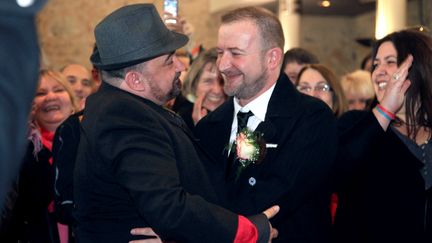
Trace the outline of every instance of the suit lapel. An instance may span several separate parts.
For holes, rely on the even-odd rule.
[[[192,132],[186,124],[184,120],[177,114],[169,109],[163,108],[166,112],[168,115],[169,116],[165,116],[170,123],[183,130],[183,132],[187,135],[193,140],[195,140],[195,137]]]
[[[298,98],[300,95],[286,76],[283,73],[278,80],[269,102],[266,115],[265,121],[259,124],[256,131],[263,133],[264,140],[268,144],[279,145],[275,148],[267,148],[267,153],[262,164],[251,166],[251,168],[256,167],[267,166],[264,164],[270,164],[276,157],[279,152],[282,142],[286,142],[291,130],[294,128],[295,122],[294,116],[298,112]],[[228,161],[228,152],[226,148],[228,145],[231,132],[231,127],[234,115],[234,109],[233,98],[231,98],[217,109],[204,118],[205,122],[205,131],[198,129],[198,135],[208,137],[201,137],[202,146],[209,151],[219,164],[223,164],[224,171],[227,171]]]
[[[230,136],[234,110],[233,103],[233,98],[231,98],[227,101],[217,109],[204,118],[206,123],[206,131],[200,131],[198,132],[200,136],[208,136],[206,137],[201,137],[204,147],[210,151],[212,156],[216,159],[217,163],[223,163],[224,170],[226,169],[228,152],[227,148],[229,145],[229,140]]]
[[[277,82],[274,90],[268,104],[265,121],[259,124],[256,131],[261,132],[267,145],[265,158],[263,162],[263,167],[270,163],[276,159],[284,142],[288,141],[288,137],[294,127],[296,120],[296,113],[301,112],[297,109],[299,105],[298,101],[299,93],[283,72]]]

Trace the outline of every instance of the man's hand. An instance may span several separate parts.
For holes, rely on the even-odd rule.
[[[141,240],[136,240],[128,242],[131,243],[162,243],[162,241],[159,237],[153,230],[152,228],[148,227],[144,228],[135,228],[131,230],[131,234],[134,235],[152,236],[156,238],[154,238]]]
[[[129,243],[162,243],[162,241],[156,233],[149,227],[145,227],[147,228],[135,228],[131,230],[131,234],[134,235],[152,236],[156,238],[149,239],[139,240],[130,241]],[[275,205],[264,211],[263,214],[269,219],[270,219],[276,215],[279,211],[280,207],[276,205]],[[277,237],[278,233],[276,229],[272,227],[270,223],[269,222],[270,229],[270,233],[269,242],[273,241],[271,240]]]
[[[269,220],[270,219],[276,215],[279,212],[280,208],[280,207],[276,205],[274,206],[273,206],[263,212],[266,216]],[[270,235],[269,242],[270,242],[279,235],[277,229],[273,228],[271,224],[269,222],[270,228]]]

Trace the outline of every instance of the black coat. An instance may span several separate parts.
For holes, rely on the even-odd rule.
[[[180,95],[176,97],[172,110],[182,117],[188,127],[192,130],[193,130],[195,125],[192,117],[193,109],[194,104],[192,103],[188,100],[182,95]]]
[[[73,184],[73,174],[80,137],[80,117],[83,113],[83,110],[70,116],[57,128],[54,136],[52,149],[53,157],[53,166],[55,169],[55,184],[54,182],[55,190],[55,211],[58,221],[69,226],[74,226],[76,221],[74,213]]]
[[[268,148],[263,163],[251,165],[242,172],[237,182],[231,179],[221,180],[218,184],[220,193],[227,191],[226,206],[235,212],[246,215],[256,214],[275,204],[280,205],[281,209],[279,213],[271,222],[273,226],[279,230],[279,237],[273,242],[329,242],[331,221],[329,210],[329,173],[336,155],[336,125],[334,116],[329,108],[322,102],[317,99],[299,93],[284,74],[278,80],[268,105],[265,121],[258,126],[256,130],[264,133],[264,138],[267,144],[277,144],[277,148]],[[226,146],[228,145],[234,113],[233,98],[205,117],[197,124],[195,132],[203,147],[209,151],[218,161],[219,168],[213,172],[214,177],[227,178],[226,173],[228,165]],[[256,183],[249,183],[255,180]]]
[[[213,186],[196,151],[197,147],[190,132],[175,115],[150,101],[103,83],[99,91],[88,98],[84,115],[74,177],[74,196],[77,207],[78,227],[78,242],[126,242],[133,239],[129,232],[132,228],[150,226],[164,239],[174,239],[179,242],[232,242],[236,233],[238,216],[212,203],[218,202]]]
[[[340,141],[340,157],[336,165],[337,190],[339,194],[339,202],[335,222],[335,236],[337,242],[410,242],[414,243],[427,242],[432,242],[432,190],[425,191],[425,183],[420,171],[423,165],[410,151],[390,127],[385,133],[372,113],[356,111],[347,113],[339,119]]]
[[[48,211],[48,207],[54,198],[53,186],[54,176],[54,170],[49,161],[52,156],[50,151],[44,147],[37,153],[36,158],[33,152],[33,144],[29,143],[22,162],[16,185],[17,185],[9,195],[14,195],[15,200],[11,202],[9,216],[5,218],[0,231],[0,242],[20,242],[43,243],[54,243],[59,242],[57,226],[54,215]]]

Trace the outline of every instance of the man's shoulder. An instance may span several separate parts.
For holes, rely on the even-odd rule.
[[[333,115],[333,113],[331,109],[326,103],[319,99],[315,97],[303,94],[300,94],[301,96],[302,103],[304,106],[306,112],[316,113],[317,112],[321,112],[329,113]]]
[[[302,114],[303,122],[308,123],[314,123],[318,121],[324,126],[324,124],[336,124],[336,117],[334,113],[330,107],[320,99],[310,96],[302,94],[303,98],[302,106],[300,106],[299,110]]]
[[[299,117],[304,115],[315,114],[329,115],[333,116],[333,113],[329,107],[324,102],[317,98],[299,92],[292,87],[288,84],[284,84],[283,82],[290,82],[285,80],[280,80],[277,82],[282,82],[275,87],[275,90],[270,100],[268,107],[268,112],[281,114],[289,116]]]
[[[88,98],[88,101],[84,110],[84,115],[81,123],[83,129],[89,132],[97,133],[113,129],[120,129],[123,127],[135,127],[150,126],[159,123],[162,119],[157,109],[163,109],[155,104],[151,104],[144,99],[134,95],[121,91],[122,90],[109,92],[101,91]]]
[[[155,109],[156,104],[152,105],[151,106],[151,102],[144,99],[128,92],[114,87],[107,86],[102,89],[94,94],[88,97],[84,114],[85,117],[92,114],[93,112],[102,113],[107,113],[118,112],[119,115],[134,115],[138,114],[147,109]],[[130,111],[136,111],[135,113]]]

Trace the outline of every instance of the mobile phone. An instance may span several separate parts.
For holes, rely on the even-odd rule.
[[[170,13],[173,17],[177,17],[178,15],[178,0],[164,0],[164,11]],[[176,20],[170,19],[168,19],[164,22],[169,23],[176,23]]]

